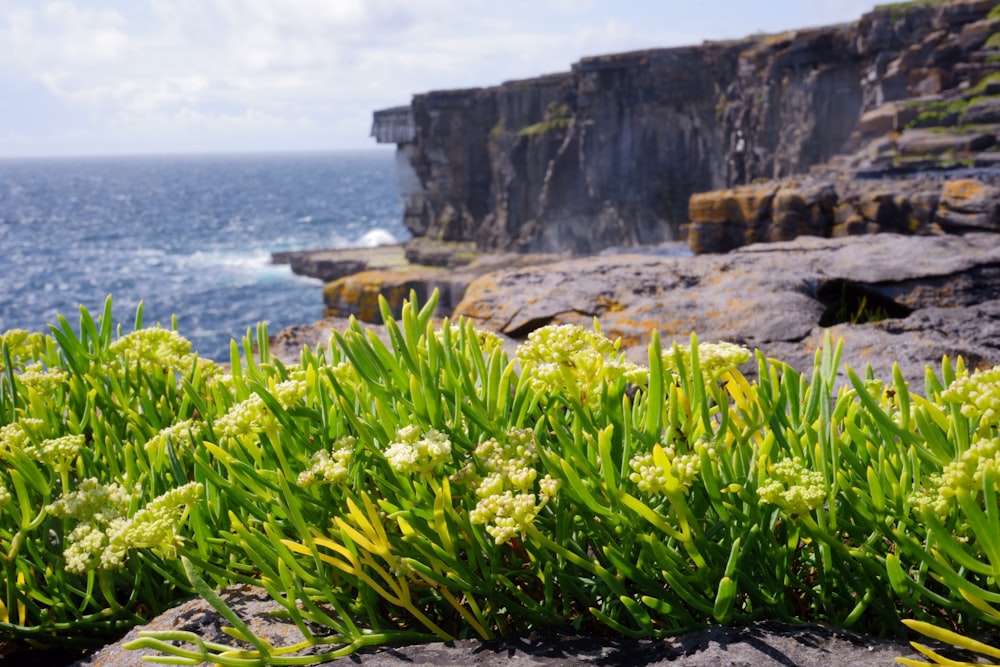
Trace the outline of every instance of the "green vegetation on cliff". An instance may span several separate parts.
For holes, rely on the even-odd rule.
[[[830,342],[818,353],[811,378],[761,354],[728,343],[650,344],[645,365],[629,363],[597,327],[549,326],[534,332],[511,360],[500,339],[465,322],[434,322],[435,295],[427,305],[407,304],[397,322],[383,303],[389,345],[355,322],[325,349],[303,350],[299,364],[285,365],[269,356],[264,328],[234,347],[229,370],[197,358],[177,332],[142,326],[141,309],[131,334],[112,324],[111,302],[97,321],[83,310],[78,329],[61,320],[49,335],[6,332],[0,342],[0,552],[7,554],[0,589],[0,634],[42,644],[92,641],[112,635],[196,591],[205,595],[254,649],[238,651],[177,631],[144,633],[132,648],[154,648],[187,665],[206,659],[225,665],[308,664],[381,643],[498,635],[550,625],[585,633],[656,637],[712,624],[771,617],[793,622],[821,621],[887,635],[902,633],[901,619],[978,631],[995,624],[1000,568],[1000,369],[974,372],[947,358],[916,393],[898,371],[888,379],[848,371],[849,385],[835,387],[840,348]],[[277,648],[254,636],[211,590],[235,581],[263,586],[306,636],[305,644]],[[753,365],[758,380],[751,382],[738,369]]]

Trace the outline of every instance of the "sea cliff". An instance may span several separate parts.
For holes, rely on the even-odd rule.
[[[565,72],[483,88],[431,92],[414,96],[409,106],[376,112],[373,134],[378,141],[397,144],[407,226],[416,236],[441,241],[473,242],[483,251],[590,253],[611,246],[652,244],[689,238],[689,223],[717,224],[688,214],[691,195],[807,173],[820,165],[853,179],[858,170],[881,177],[886,167],[946,168],[979,164],[965,155],[987,153],[996,142],[997,105],[992,83],[1000,70],[1000,19],[995,0],[951,0],[883,5],[852,23],[690,46],[584,58]],[[935,149],[924,136],[921,149],[895,143],[908,127],[977,127],[975,142],[946,141]],[[722,250],[744,243],[740,233],[703,226],[694,228],[695,250]],[[831,220],[839,190],[831,183],[820,183],[805,193],[806,204]],[[833,221],[808,219],[786,232],[772,233],[765,240],[782,240],[803,233],[832,234]],[[769,214],[755,210],[755,221]]]

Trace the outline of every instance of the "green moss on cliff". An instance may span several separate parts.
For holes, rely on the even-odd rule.
[[[939,6],[945,3],[947,0],[913,0],[906,2],[898,2],[879,5],[875,7],[875,11],[888,11],[893,20],[904,17],[910,12],[922,7],[933,6]]]
[[[520,129],[518,133],[519,136],[532,136],[541,135],[554,130],[562,130],[569,126],[573,119],[567,104],[557,104],[553,102],[547,106],[544,120],[534,124],[526,126]]]

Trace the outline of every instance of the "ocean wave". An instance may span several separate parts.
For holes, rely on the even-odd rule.
[[[399,242],[393,234],[386,230],[381,228],[375,228],[368,231],[361,236],[354,245],[363,248],[371,248],[383,245],[393,245]]]
[[[211,276],[217,276],[224,282],[231,278],[252,279],[256,282],[266,282],[287,279],[293,276],[289,266],[271,263],[271,254],[263,248],[245,251],[226,250],[198,251],[192,254],[177,256],[177,263],[180,268],[190,271],[199,271]]]

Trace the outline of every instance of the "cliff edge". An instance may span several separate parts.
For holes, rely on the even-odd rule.
[[[373,133],[379,142],[396,143],[407,225],[414,235],[438,241],[474,242],[482,251],[591,253],[610,246],[644,245],[687,238],[691,195],[803,174],[822,164],[849,179],[896,165],[919,169],[928,154],[947,157],[922,165],[931,169],[981,165],[967,155],[988,152],[996,143],[997,104],[995,84],[1000,77],[1000,15],[995,0],[932,0],[881,6],[852,23],[750,37],[741,40],[585,58],[566,72],[484,88],[416,94],[410,105],[376,112]],[[806,233],[830,220],[841,195],[834,178],[807,191],[807,219],[792,231]],[[730,229],[701,228],[707,250],[727,249],[746,241]],[[764,220],[774,199],[757,196],[754,220]],[[940,125],[963,128],[944,141],[929,129]],[[790,238],[791,234],[770,233],[767,240]],[[712,234],[725,238],[713,246]]]

